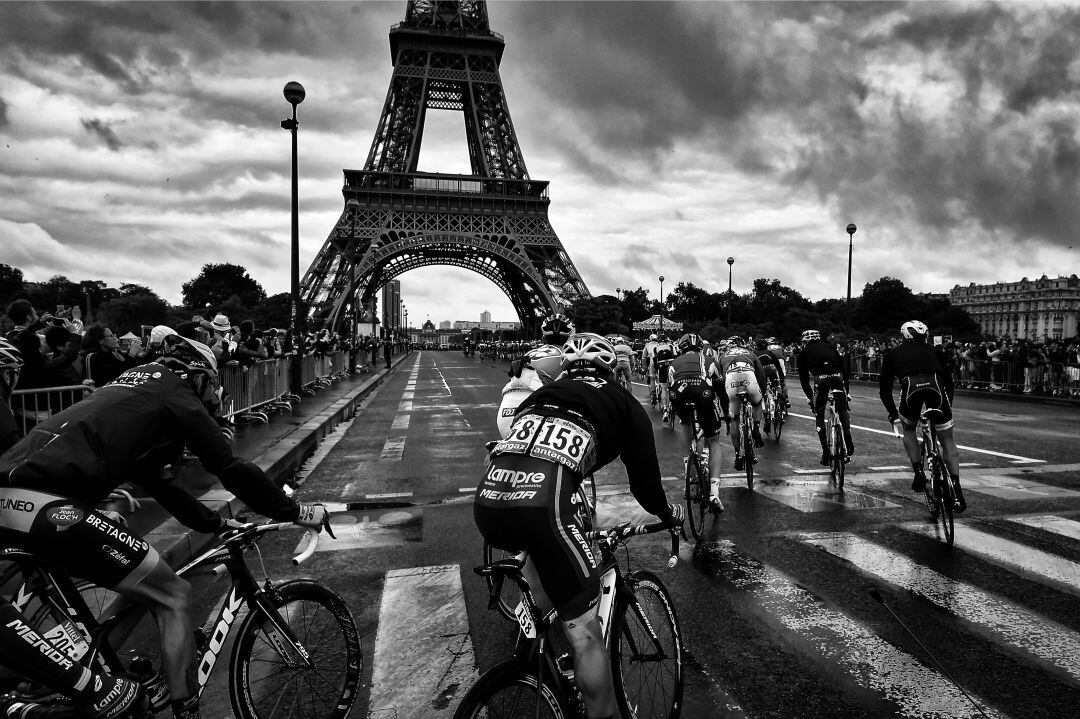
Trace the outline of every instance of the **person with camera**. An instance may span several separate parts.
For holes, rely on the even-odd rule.
[[[143,363],[146,353],[140,342],[132,342],[127,352],[121,352],[119,345],[119,339],[111,329],[101,324],[92,324],[83,335],[80,353],[83,361],[83,378],[100,388],[112,381],[128,369]]]
[[[77,360],[79,336],[74,332],[75,326],[70,320],[47,313],[39,315],[29,300],[19,299],[10,304],[7,313],[16,326],[6,337],[22,354],[23,364],[20,385],[21,389],[39,388],[53,386],[55,375],[65,367],[71,367]],[[44,338],[45,331],[52,327],[57,327],[68,331],[68,340],[61,344],[60,351],[54,355],[49,351]]]

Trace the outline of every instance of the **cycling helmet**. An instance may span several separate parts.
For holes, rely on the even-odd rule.
[[[593,333],[577,333],[569,337],[562,349],[562,369],[572,370],[593,369],[608,373],[613,371],[617,361],[614,349],[606,339]]]
[[[545,384],[555,380],[561,371],[562,355],[562,348],[554,345],[543,345],[527,351],[524,356],[526,365],[534,370]]]
[[[649,335],[649,341],[658,341],[658,336],[654,333]]]
[[[917,320],[913,320],[904,323],[901,328],[901,333],[904,339],[925,342],[928,335],[928,327],[922,322]]]
[[[727,339],[727,343],[729,347],[743,347],[744,343],[742,338],[738,336],[732,336]]]
[[[541,324],[541,338],[543,342],[554,344],[560,344],[576,331],[573,324],[564,314],[554,314],[547,317]]]
[[[21,369],[23,362],[22,354],[16,346],[6,339],[0,337],[0,369]]]
[[[808,342],[821,340],[821,335],[819,331],[815,329],[808,329],[803,332],[801,336],[801,341],[805,343]]]
[[[700,352],[703,346],[703,342],[700,336],[692,333],[688,333],[679,338],[677,342],[677,346],[680,353],[695,352]]]
[[[186,380],[207,409],[213,414],[221,402],[221,394],[218,382],[217,361],[211,349],[203,343],[176,335],[171,335],[165,339],[165,353],[157,362],[172,370],[180,378]]]

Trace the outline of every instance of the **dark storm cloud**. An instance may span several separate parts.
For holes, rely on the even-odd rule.
[[[733,168],[813,189],[845,214],[898,225],[911,220],[937,235],[973,225],[993,234],[1071,244],[1080,219],[1077,129],[1080,124],[1080,88],[1073,64],[1080,41],[1080,9],[1069,5],[965,3],[588,3],[517,3],[498,7],[493,17],[530,30],[514,37],[544,64],[525,73],[550,99],[569,104],[573,127],[550,126],[543,140],[583,172],[603,182],[638,183],[642,174],[630,175],[627,160],[644,161],[645,173],[660,171],[673,151],[721,154]],[[921,104],[911,96],[934,84],[951,87],[936,103]],[[899,66],[908,71],[894,88],[882,73]]]
[[[4,127],[8,125],[8,118],[7,114],[8,106],[6,102],[0,97],[0,127]]]
[[[113,129],[109,125],[98,119],[84,119],[80,122],[85,129],[105,142],[106,146],[111,150],[115,152],[120,150],[124,145]]]

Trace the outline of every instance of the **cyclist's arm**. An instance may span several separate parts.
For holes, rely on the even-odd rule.
[[[631,408],[631,421],[621,436],[620,455],[626,469],[632,494],[641,507],[653,515],[667,519],[670,511],[662,482],[653,433],[651,420],[643,407],[635,400]]]
[[[809,401],[813,401],[813,390],[810,383],[809,362],[804,352],[799,358],[797,363],[798,367],[800,382],[806,397]]]
[[[759,388],[763,391],[767,386],[764,375],[764,370],[760,359],[756,356],[752,356],[752,364]]]
[[[142,487],[171,515],[186,526],[198,532],[211,533],[217,532],[221,525],[221,516],[202,503],[183,488],[174,483],[171,472],[165,469],[159,482],[142,484]]]
[[[299,506],[257,466],[234,456],[228,443],[217,424],[205,410],[193,394],[186,392],[174,393],[173,401],[179,426],[185,442],[192,453],[198,457],[205,469],[218,477],[224,487],[244,502],[254,511],[277,521],[295,521],[299,514]]]
[[[894,372],[892,357],[891,353],[886,353],[880,369],[879,384],[879,396],[887,414],[890,424],[899,416],[896,404],[893,396]]]

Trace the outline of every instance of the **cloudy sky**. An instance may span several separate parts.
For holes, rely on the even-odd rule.
[[[898,277],[916,291],[947,291],[955,285],[1080,272],[1074,241],[1080,210],[1080,5],[1055,3],[492,2],[488,3],[492,28],[507,38],[500,74],[530,177],[551,181],[551,223],[593,295],[644,286],[656,297],[661,273],[668,292],[681,280],[715,291],[727,290],[727,256],[734,256],[733,289],[745,293],[757,277],[777,278],[812,299],[845,295],[849,222],[855,222],[853,292],[884,275]],[[301,265],[311,263],[342,211],[342,168],[362,169],[391,78],[388,28],[405,17],[404,2],[0,3],[0,259],[36,281],[53,276],[146,284],[173,303],[204,262],[241,263],[271,294],[289,289],[289,137],[278,124],[290,111],[280,92],[286,80],[301,81],[309,94],[299,109]],[[475,319],[487,308],[497,320],[516,320],[510,303],[488,280],[463,270],[427,267],[400,276],[411,321]],[[420,170],[469,173],[461,114],[429,112]]]

